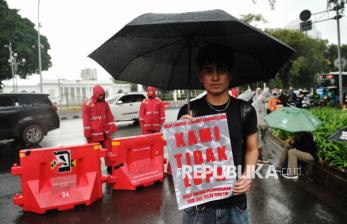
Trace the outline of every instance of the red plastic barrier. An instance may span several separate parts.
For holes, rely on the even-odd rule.
[[[121,138],[114,139],[112,142],[112,154],[108,156],[112,164],[112,174],[109,183],[113,184],[113,190],[134,190],[140,186],[149,186],[158,181],[163,181],[163,168],[164,162],[163,151],[164,141],[161,133]]]
[[[170,102],[168,101],[162,101],[164,108],[168,108],[170,106]]]
[[[104,157],[106,153],[106,149],[101,149],[99,144],[88,144],[78,146],[22,150],[19,152],[20,162],[20,166],[15,164],[11,169],[12,175],[21,175],[22,194],[16,194],[13,199],[14,205],[22,206],[24,211],[29,211],[41,214],[45,213],[47,210],[56,209],[60,211],[70,209],[77,205],[83,204],[90,205],[96,200],[102,197],[102,182],[106,182],[108,178],[101,176],[101,166],[100,157]]]

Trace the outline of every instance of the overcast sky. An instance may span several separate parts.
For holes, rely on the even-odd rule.
[[[326,4],[327,0],[278,0],[273,11],[269,5],[267,0],[257,0],[255,5],[252,0],[123,0],[54,0],[41,0],[40,5],[40,13],[41,33],[47,37],[51,47],[50,54],[52,58],[52,62],[53,66],[48,71],[43,73],[45,77],[54,77],[58,75],[63,78],[74,79],[79,79],[81,69],[86,68],[97,68],[99,80],[110,77],[103,68],[91,59],[86,56],[93,51],[134,18],[145,13],[174,13],[217,9],[221,9],[238,18],[243,14],[251,13],[256,14],[261,14],[269,22],[258,27],[282,28],[292,21],[299,18],[300,11],[308,9],[313,13],[326,10]],[[38,0],[7,0],[9,7],[19,9],[19,14],[23,17],[30,19],[33,23],[37,24]],[[328,39],[330,43],[337,43],[336,20],[330,20],[325,22],[317,23],[316,28],[320,32],[323,39]],[[345,16],[341,20],[341,44],[347,44],[347,20]],[[314,18],[319,19],[327,18],[323,14]],[[329,15],[333,16],[332,11]]]

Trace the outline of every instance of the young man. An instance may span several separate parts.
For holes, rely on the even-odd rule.
[[[210,202],[197,206],[185,209],[183,213],[183,223],[210,223],[228,223],[248,223],[247,201],[245,193],[249,191],[251,186],[250,170],[245,166],[255,165],[258,157],[257,136],[257,122],[256,113],[253,107],[248,103],[230,96],[228,93],[229,85],[233,80],[233,76],[231,70],[234,60],[232,50],[224,46],[214,45],[209,45],[199,50],[197,61],[200,71],[199,77],[207,93],[203,98],[193,101],[190,106],[191,110],[188,115],[186,105],[181,108],[177,118],[182,119],[193,119],[193,117],[221,113],[226,113],[227,117],[229,132],[235,165],[241,165],[243,174],[239,176],[233,190],[234,194],[230,197],[225,199]]]
[[[84,130],[84,135],[86,138],[88,143],[100,143],[102,146],[110,151],[112,148],[112,144],[111,133],[116,131],[116,127],[114,122],[114,118],[107,102],[105,102],[105,91],[101,86],[97,85],[93,89],[93,95],[90,100],[84,103],[82,107],[82,115]],[[105,160],[106,165],[108,168],[107,170],[110,174],[111,169],[109,161]]]
[[[165,119],[165,109],[163,104],[159,98],[156,98],[155,91],[157,90],[153,87],[149,86],[147,89],[147,94],[148,98],[144,99],[141,104],[139,113],[139,117],[140,125],[142,130],[142,134],[147,134],[160,132],[162,124],[164,123]]]

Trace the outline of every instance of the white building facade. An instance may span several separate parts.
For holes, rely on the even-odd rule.
[[[106,97],[111,96],[118,93],[131,91],[131,84],[116,84],[109,80],[74,80],[58,79],[56,80],[43,80],[43,93],[47,93],[52,102],[57,104],[61,106],[66,106],[79,105],[85,100],[91,96],[93,92],[93,88],[95,85],[99,85],[103,87],[106,93]],[[26,80],[18,80],[16,87],[16,91],[19,93],[40,93],[40,87],[39,83],[31,83]],[[2,91],[4,93],[13,93],[14,91],[12,80],[3,81],[4,85]]]

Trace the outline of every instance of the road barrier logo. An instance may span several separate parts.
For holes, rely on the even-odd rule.
[[[60,151],[54,152],[55,158],[56,158],[51,164],[51,168],[54,169],[56,165],[59,165],[58,172],[61,173],[66,172],[70,172],[71,170],[71,155],[69,150],[65,151]]]

